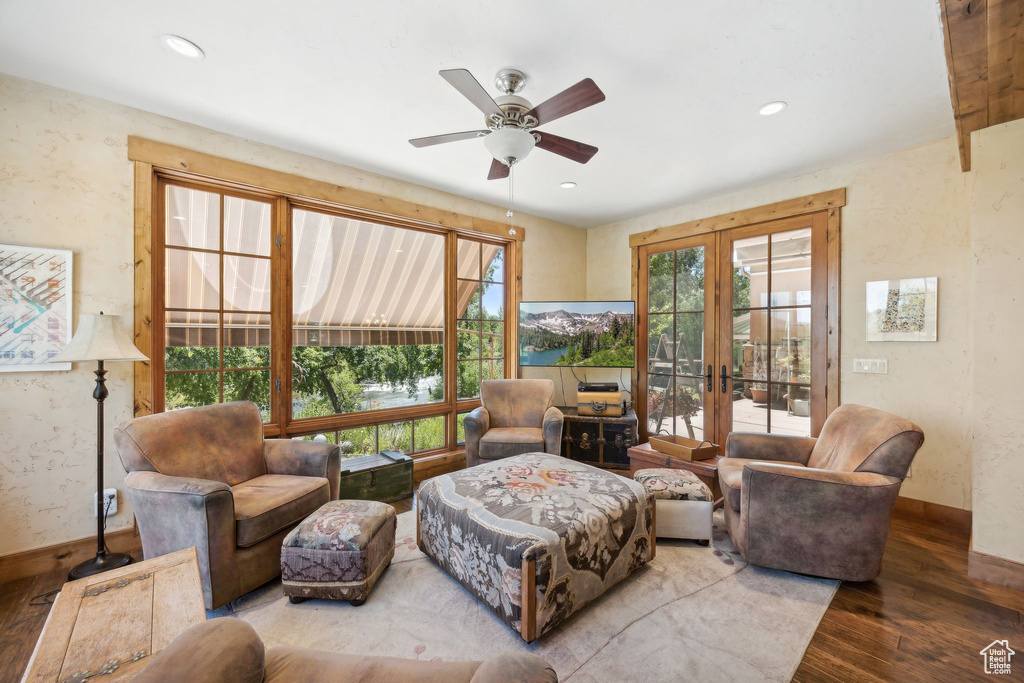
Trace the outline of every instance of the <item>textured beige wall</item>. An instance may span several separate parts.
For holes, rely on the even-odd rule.
[[[1024,563],[1024,421],[1024,363],[1021,359],[1024,340],[1024,289],[1019,278],[1024,270],[1024,119],[976,132],[972,153],[972,163],[976,177],[972,215],[972,249],[975,261],[973,297],[974,366],[973,549]]]
[[[74,314],[103,310],[131,318],[133,281],[132,168],[126,157],[126,136],[134,134],[220,156],[497,221],[505,221],[504,209],[252,142],[119,105],[0,74],[0,242],[74,250]],[[6,531],[0,535],[0,555],[90,535],[96,528],[91,506],[95,483],[95,406],[90,397],[94,378],[89,368],[79,364],[70,372],[0,374],[0,515]],[[524,249],[524,295],[534,298],[551,297],[582,298],[585,293],[586,233],[576,228],[521,214],[520,222],[529,232]],[[132,391],[129,365],[110,366],[107,429],[130,416]],[[111,440],[107,438],[106,485],[122,487],[123,473]],[[126,498],[120,497],[121,511],[109,520],[108,529],[130,526],[133,520]]]
[[[971,267],[970,236],[972,174],[960,173],[955,140],[950,139],[878,158],[834,168],[674,208],[588,231],[588,299],[629,298],[631,278],[628,241],[629,234],[846,186],[848,205],[843,209],[842,276],[841,392],[843,402],[864,404],[901,414],[920,425],[927,437],[901,493],[905,496],[960,508],[971,506]],[[939,326],[937,343],[870,343],[865,341],[865,281],[932,275],[939,277]],[[853,358],[886,358],[889,362],[889,375],[853,374]]]

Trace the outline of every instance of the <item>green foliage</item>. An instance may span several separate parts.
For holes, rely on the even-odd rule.
[[[423,378],[442,375],[443,369],[443,345],[395,345],[391,346],[364,346],[342,347],[306,346],[293,348],[293,386],[294,410],[296,418],[354,412],[375,407],[364,405],[362,383],[388,384],[395,391],[404,389],[410,398],[414,397]],[[430,400],[440,400],[443,396],[443,386],[440,381],[431,389]]]
[[[634,364],[634,349],[635,325],[632,316],[613,316],[609,332],[582,331],[576,335],[562,337],[567,343],[560,344],[569,350],[554,364],[558,366],[584,366],[597,367],[601,366],[630,367]]]

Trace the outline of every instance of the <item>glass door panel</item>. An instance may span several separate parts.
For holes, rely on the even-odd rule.
[[[824,338],[816,345],[815,336],[824,336],[824,297],[811,294],[816,290],[825,293],[825,214],[814,214],[797,219],[788,219],[722,233],[721,285],[723,302],[732,302],[720,311],[722,336],[719,341],[718,386],[720,397],[718,437],[723,441],[730,431],[815,435],[824,417]]]
[[[647,304],[641,332],[646,338],[647,353],[646,372],[641,374],[643,403],[641,407],[643,424],[648,435],[677,435],[703,440],[714,432],[714,395],[708,394],[706,372],[714,351],[714,284],[706,285],[706,273],[715,273],[715,235],[709,235],[657,245],[658,251],[644,252],[644,275]]]

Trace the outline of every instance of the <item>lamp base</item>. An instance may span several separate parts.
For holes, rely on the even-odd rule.
[[[70,572],[68,576],[68,581],[73,581],[114,569],[125,566],[131,563],[132,559],[129,555],[121,553],[110,553],[104,552],[98,554],[92,559],[75,566]]]

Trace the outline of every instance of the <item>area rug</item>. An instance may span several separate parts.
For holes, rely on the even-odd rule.
[[[236,616],[250,623],[268,646],[291,645],[330,651],[431,660],[481,660],[504,651],[529,651],[549,661],[561,680],[574,683],[624,681],[787,681],[792,677],[839,583],[746,565],[729,540],[718,510],[712,546],[702,547],[691,541],[658,540],[656,559],[547,635],[529,645],[415,547],[415,511],[399,515],[395,558],[363,606],[316,600],[292,606],[284,596],[279,582],[270,583],[210,615]]]

